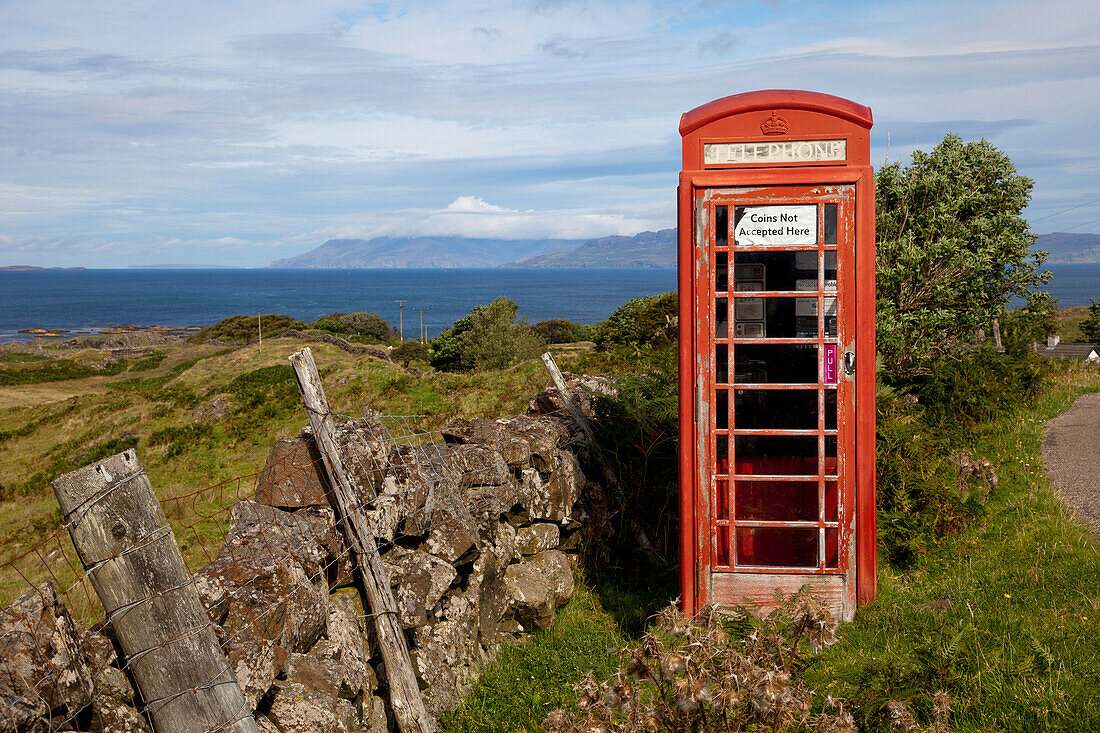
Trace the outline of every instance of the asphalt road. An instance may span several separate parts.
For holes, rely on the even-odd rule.
[[[1100,537],[1100,392],[1080,396],[1069,410],[1048,422],[1042,452],[1047,474],[1069,505],[1092,526],[1094,534]]]

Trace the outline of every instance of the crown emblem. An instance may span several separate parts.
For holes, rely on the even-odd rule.
[[[762,133],[766,135],[777,135],[788,133],[789,125],[787,119],[779,115],[776,111],[772,111],[770,117],[760,124],[760,128]]]

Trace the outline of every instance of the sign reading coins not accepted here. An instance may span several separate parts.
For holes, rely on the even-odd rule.
[[[768,206],[735,207],[734,238],[735,245],[811,245],[817,243],[818,228],[817,217],[817,205],[796,205],[792,206],[768,205]]]

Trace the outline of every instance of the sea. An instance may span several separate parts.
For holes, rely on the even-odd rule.
[[[291,270],[285,269],[0,271],[0,342],[31,339],[20,329],[47,328],[94,332],[113,325],[167,326],[181,327],[207,325],[234,314],[282,313],[307,322],[329,313],[365,311],[379,313],[397,327],[402,321],[406,338],[420,335],[421,316],[428,336],[432,338],[476,306],[503,295],[516,302],[530,322],[559,317],[578,323],[595,323],[608,317],[617,307],[632,298],[676,289],[676,269],[649,268],[585,269],[490,269],[463,269]],[[1044,289],[1056,296],[1061,306],[1088,305],[1091,297],[1100,300],[1100,264],[1047,265],[1054,278]]]

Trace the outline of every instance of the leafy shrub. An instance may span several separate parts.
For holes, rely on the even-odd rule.
[[[407,368],[412,361],[427,361],[429,355],[430,349],[429,345],[417,339],[410,339],[403,342],[391,351],[391,358]]]
[[[257,369],[237,376],[227,385],[226,390],[234,396],[238,404],[244,409],[254,408],[266,403],[273,402],[281,404],[292,402],[298,398],[297,382],[292,367],[288,365],[277,365]]]
[[[544,341],[549,344],[561,344],[574,343],[582,339],[584,328],[565,319],[551,319],[538,322],[530,326],[531,330]]]
[[[669,324],[678,314],[677,297],[676,292],[669,292],[664,294],[634,298],[618,308],[607,320],[593,327],[591,337],[598,349],[604,350],[613,344],[636,345],[648,344],[659,345],[670,340]]]
[[[0,369],[0,386],[9,386],[71,380],[97,376],[113,376],[125,371],[130,364],[124,360],[119,360],[95,363],[88,363],[75,359],[58,359],[45,362],[32,362],[26,366]]]
[[[1100,304],[1095,300],[1090,298],[1090,304],[1087,316],[1081,324],[1081,331],[1086,341],[1089,342],[1100,344]]]
[[[945,358],[938,361],[931,374],[914,379],[911,389],[924,407],[924,422],[942,427],[951,425],[960,428],[980,421],[994,419],[1036,397],[1047,381],[1047,368],[1040,356],[1026,349],[1001,354],[986,346],[961,353],[957,358]]]
[[[130,371],[146,371],[156,368],[166,357],[166,353],[162,352],[155,352],[133,363],[130,367]]]
[[[516,362],[536,356],[546,343],[527,327],[526,318],[517,316],[518,306],[508,298],[498,297],[488,305],[475,306],[468,315],[458,320],[432,342],[429,360],[435,368],[448,371],[459,371],[473,369],[503,369]]]
[[[675,556],[675,539],[678,535],[678,422],[677,361],[675,348],[668,346],[659,350],[646,352],[646,369],[615,381],[615,395],[597,395],[594,401],[596,417],[595,423],[600,447],[616,470],[627,494],[625,510],[630,511],[665,558]],[[628,532],[615,532],[613,536],[628,540]],[[603,547],[597,549],[630,549]]]
[[[213,427],[207,423],[192,423],[187,425],[177,426],[170,426],[153,432],[148,438],[148,442],[151,446],[166,445],[165,457],[173,457],[197,448],[204,444],[213,434]]]
[[[272,313],[260,316],[244,315],[231,316],[209,326],[204,327],[189,337],[188,341],[194,343],[202,343],[209,340],[233,343],[247,343],[259,339],[261,326],[263,337],[278,335],[288,330],[306,328],[307,324],[285,315]]]
[[[1002,315],[1010,298],[1031,293],[1037,285],[1049,280],[1050,274],[1040,269],[1046,253],[1032,251],[1035,237],[1021,213],[1028,203],[1034,182],[1018,174],[1008,157],[985,141],[964,144],[958,136],[949,135],[929,153],[915,150],[910,167],[893,164],[881,168],[876,175],[878,347],[892,376],[904,377],[929,374],[942,358],[956,353],[972,342],[978,329],[990,329],[993,319]]]
[[[1001,333],[1006,351],[1016,354],[1030,350],[1034,342],[1045,340],[1048,335],[1057,332],[1059,324],[1057,300],[1048,293],[1036,291],[1028,294],[1026,304],[1005,314],[1001,320]]]
[[[362,312],[348,313],[337,312],[320,318],[313,322],[310,327],[340,335],[351,335],[365,337],[371,342],[388,344],[395,342],[398,338],[397,331],[381,316],[375,313]]]

